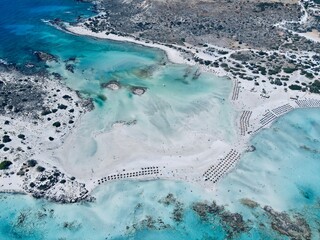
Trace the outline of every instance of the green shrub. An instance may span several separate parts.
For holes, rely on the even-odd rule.
[[[13,163],[10,161],[4,160],[6,161],[2,161],[0,164],[0,170],[4,170],[9,168],[9,166]]]
[[[297,85],[293,84],[289,86],[289,89],[294,90],[300,90],[303,88],[299,85]]]
[[[284,72],[289,74],[292,73],[298,69],[294,68],[286,67],[288,68],[283,68],[283,70]]]
[[[320,81],[318,80],[316,80],[309,86],[310,92],[315,93],[320,93]]]
[[[307,72],[305,75],[307,78],[312,79],[314,78],[314,75],[311,73]]]

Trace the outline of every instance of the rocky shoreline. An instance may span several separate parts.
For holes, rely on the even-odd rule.
[[[267,81],[278,88],[319,93],[319,58],[317,54],[318,44],[313,42],[303,42],[302,47],[289,51],[295,43],[300,43],[302,38],[284,30],[277,29],[274,25],[283,19],[290,21],[299,21],[302,15],[300,5],[296,3],[291,4],[251,2],[241,8],[233,1],[229,1],[226,6],[224,1],[215,3],[207,2],[200,4],[196,2],[187,3],[183,6],[179,3],[174,1],[171,9],[157,1],[146,1],[147,5],[142,7],[142,1],[121,2],[115,1],[97,1],[96,6],[100,14],[84,21],[83,25],[95,32],[114,33],[125,36],[129,35],[138,39],[142,38],[148,41],[157,41],[181,52],[187,60],[205,68],[217,70],[222,70],[235,78],[251,82],[256,87]],[[3,132],[4,136],[0,144],[1,150],[5,152],[4,160],[11,163],[8,168],[2,170],[1,177],[7,179],[18,174],[20,185],[24,191],[36,197],[41,197],[60,202],[74,202],[90,198],[84,184],[78,182],[71,176],[67,176],[55,167],[44,160],[33,158],[36,151],[57,147],[56,140],[63,139],[74,128],[77,121],[85,112],[92,110],[92,102],[81,99],[79,95],[64,87],[59,82],[61,77],[59,74],[25,75],[15,69],[14,65],[3,64],[6,71],[1,72],[2,76],[6,81],[0,81],[0,87],[4,93],[0,110],[1,118],[4,122]],[[58,61],[55,55],[39,51],[33,51],[39,61],[44,63]],[[32,137],[24,132],[16,132],[12,127],[12,122],[22,129],[27,122],[29,132],[38,132],[40,137]],[[207,15],[211,8],[236,17],[226,19],[217,14],[212,17]],[[143,95],[147,89],[143,87],[131,87],[132,94]],[[66,70],[74,72],[73,58],[65,61]],[[116,90],[122,87],[116,82],[108,82],[105,87]],[[309,54],[296,54],[299,50],[314,48],[315,53]],[[296,82],[291,77],[294,72],[301,75],[302,81]],[[258,27],[254,20],[263,13],[263,22]],[[176,16],[174,21],[169,20],[182,8],[187,12],[182,12],[182,16]],[[253,27],[260,30],[256,33],[262,35],[251,37]],[[27,162],[34,159],[38,166],[30,167]],[[63,24],[57,19],[51,23],[63,28]],[[153,24],[161,18],[165,16],[161,24]],[[45,129],[50,133],[49,137],[42,133]],[[24,67],[31,70],[34,66],[30,64]],[[20,89],[31,89],[32,93],[25,91]],[[171,36],[169,32],[174,32],[175,36]],[[200,20],[193,20],[200,15]],[[190,42],[195,47],[188,47]],[[9,88],[14,90],[7,94]],[[160,32],[164,33],[160,35],[154,32]],[[34,142],[28,141],[35,138]]]
[[[205,69],[215,72],[222,72],[239,81],[247,81],[263,95],[268,95],[260,85],[268,83],[285,91],[299,91],[315,93],[320,93],[319,62],[320,44],[299,34],[316,28],[316,23],[318,14],[316,10],[318,5],[309,0],[280,2],[276,1],[250,1],[240,6],[238,1],[193,1],[187,2],[173,1],[168,5],[159,0],[111,1],[95,1],[96,10],[99,14],[83,21],[81,25],[95,33],[100,33],[131,37],[139,41],[158,43],[179,51],[189,63],[198,65]],[[290,27],[290,23],[297,23],[295,28]]]
[[[86,20],[79,25],[97,35],[114,35],[132,38],[139,42],[154,43],[163,45],[177,51],[186,59],[186,63],[195,64],[206,70],[221,73],[233,79],[237,88],[237,84],[244,84],[247,92],[259,92],[262,99],[268,99],[274,91],[289,92],[293,99],[298,99],[303,93],[312,94],[320,94],[319,63],[320,43],[298,34],[317,28],[317,12],[311,12],[315,5],[310,1],[250,1],[240,6],[238,1],[191,1],[187,2],[175,1],[169,3],[155,0],[143,1],[106,1],[102,0],[95,3],[99,14]],[[312,239],[311,229],[306,220],[299,215],[276,211],[269,206],[262,207],[253,200],[245,199],[242,204],[270,220],[268,223],[261,222],[259,227],[266,227],[265,224],[279,234],[294,239]],[[228,234],[229,238],[250,230],[252,222],[245,220],[241,214],[227,212],[223,206],[218,206],[214,203],[194,203],[193,210],[205,221],[218,218]],[[173,196],[168,196],[163,202],[174,207],[172,219],[179,222],[183,215],[183,208]],[[142,222],[133,228],[140,228],[161,229],[170,227],[151,217],[148,217]],[[304,20],[306,12],[310,15]],[[268,84],[268,88],[263,87]]]
[[[47,159],[42,159],[42,152],[59,147],[65,138],[75,127],[77,122],[85,112],[91,111],[93,107],[91,100],[81,98],[79,94],[64,86],[61,77],[57,74],[51,74],[47,72],[43,72],[40,74],[35,73],[26,75],[12,64],[3,62],[1,66],[0,77],[0,120],[2,123],[0,129],[2,137],[0,140],[0,149],[2,156],[0,160],[0,175],[1,183],[0,190],[5,189],[11,189],[16,192],[25,192],[37,198],[41,197],[53,201],[64,203],[77,202],[83,200],[92,200],[84,184],[80,183],[73,177],[67,175],[59,170],[59,163],[51,162],[50,164]],[[51,54],[37,51],[35,54],[41,62],[55,61],[55,57]]]
[[[244,1],[239,4],[239,1],[227,1],[223,0],[215,1],[171,1],[170,4],[159,0],[151,0],[119,1],[115,0],[107,1],[101,0],[96,2],[96,8],[100,13],[98,16],[90,18],[85,25],[95,31],[103,31],[107,30],[111,33],[122,33],[129,34],[134,36],[164,43],[174,43],[179,44],[186,42],[196,46],[199,43],[215,43],[221,47],[229,47],[238,45],[256,47],[262,47],[273,48],[282,44],[282,36],[276,31],[270,31],[276,23],[285,19],[289,21],[298,21],[301,16],[301,9],[297,2],[291,3],[283,3],[279,1]]]

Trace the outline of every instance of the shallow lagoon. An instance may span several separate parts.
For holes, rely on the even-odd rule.
[[[201,219],[192,208],[192,203],[215,200],[218,204],[226,205],[226,209],[243,214],[246,220],[250,219],[250,230],[246,233],[235,235],[233,239],[288,239],[278,235],[270,227],[270,223],[262,210],[248,208],[240,204],[240,198],[247,198],[255,200],[262,206],[269,205],[278,211],[286,211],[291,214],[298,213],[307,219],[313,231],[313,240],[318,238],[318,221],[320,216],[319,205],[319,178],[320,158],[317,148],[320,137],[320,129],[317,121],[320,117],[319,111],[307,109],[294,111],[280,119],[269,129],[263,131],[252,139],[252,143],[258,149],[254,152],[245,154],[237,168],[218,184],[216,192],[212,193],[205,192],[197,187],[179,182],[168,181],[122,182],[108,183],[97,188],[94,194],[97,199],[95,203],[88,203],[68,205],[53,204],[43,200],[36,200],[27,196],[2,194],[0,204],[2,210],[0,216],[1,230],[0,236],[9,236],[13,239],[54,239],[111,239],[150,239],[160,237],[164,239],[212,239],[224,239],[226,232],[218,217],[214,217],[207,220]],[[174,205],[166,205],[163,200],[170,192],[181,204],[183,215],[182,222],[174,222],[173,215]],[[147,216],[151,216],[155,221],[154,225],[146,224]],[[26,217],[21,224],[21,211]],[[260,223],[265,224],[262,228]]]
[[[10,16],[1,18],[2,31],[1,38],[8,48],[3,48],[3,58],[8,61],[16,62],[22,66],[26,63],[32,63],[41,68],[46,67],[50,73],[59,73],[69,87],[80,92],[85,97],[92,98],[95,104],[95,110],[84,116],[77,131],[67,140],[66,150],[52,155],[60,155],[61,163],[71,175],[78,170],[73,167],[77,166],[83,171],[96,171],[109,165],[100,165],[101,161],[108,161],[112,164],[116,164],[122,160],[129,158],[133,160],[153,157],[154,152],[157,159],[164,155],[176,157],[184,154],[189,155],[209,147],[214,140],[223,139],[232,142],[235,131],[233,124],[235,113],[227,99],[232,87],[232,83],[229,79],[218,78],[210,74],[200,74],[196,68],[188,66],[169,64],[164,53],[156,49],[146,48],[136,45],[105,41],[76,36],[62,32],[48,25],[42,21],[57,18],[73,22],[78,16],[87,16],[89,5],[77,3],[75,9],[71,8],[73,1],[57,1],[54,5],[48,4],[44,1],[29,1],[23,1],[17,6],[10,2],[6,2],[7,11]],[[36,50],[48,52],[56,56],[58,63],[52,62],[47,67],[37,60],[33,53]],[[112,80],[120,82],[122,88],[118,91],[112,91],[100,85]],[[137,123],[124,131],[113,128],[114,124],[119,122],[126,123]],[[146,93],[142,96],[132,95],[131,88],[136,86],[147,88]],[[109,132],[109,136],[100,136],[100,132]],[[127,149],[135,149],[135,154],[131,156],[132,151]],[[200,119],[207,119],[205,125]],[[95,166],[92,170],[88,164]],[[111,159],[121,159],[115,162]],[[183,149],[190,149],[189,153]]]
[[[142,55],[138,57],[130,52],[123,55],[116,51],[99,52],[99,57],[92,57],[92,50],[89,54],[96,62],[88,64],[88,56],[79,58],[73,74],[65,70],[63,64],[56,64],[52,66],[53,71],[61,73],[71,88],[78,90],[87,97],[94,99],[95,103],[95,109],[83,117],[78,128],[72,135],[68,137],[62,149],[53,155],[60,155],[61,163],[69,172],[75,175],[80,168],[83,174],[93,171],[97,174],[102,168],[119,164],[124,160],[154,159],[169,156],[175,161],[181,156],[195,154],[209,148],[213,142],[219,139],[224,139],[231,143],[235,134],[233,123],[236,114],[228,100],[228,96],[231,91],[232,84],[230,80],[203,73],[199,75],[195,67],[171,64],[166,62],[164,58],[151,59]],[[117,81],[121,86],[119,90],[111,90],[100,86],[108,81]],[[144,87],[146,91],[141,97],[132,93],[132,87]],[[201,121],[206,118],[206,122]]]

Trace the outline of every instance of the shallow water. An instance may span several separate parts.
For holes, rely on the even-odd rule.
[[[2,49],[2,57],[8,61],[20,64],[31,63],[41,67],[46,67],[48,71],[58,73],[62,76],[69,87],[80,92],[85,97],[92,98],[96,109],[84,116],[77,131],[66,140],[65,148],[53,154],[60,157],[61,163],[71,175],[81,170],[84,174],[98,171],[111,165],[120,165],[124,158],[132,161],[143,159],[157,159],[167,155],[174,159],[182,155],[193,155],[209,148],[216,139],[224,139],[231,143],[235,132],[233,125],[235,113],[227,99],[232,87],[232,82],[227,79],[216,77],[210,74],[199,73],[197,69],[193,67],[168,63],[165,54],[157,49],[147,48],[131,44],[99,40],[75,36],[60,31],[48,25],[42,21],[57,18],[72,22],[79,16],[86,16],[90,14],[88,4],[77,4],[72,8],[73,1],[57,1],[52,5],[45,2],[28,0],[14,4],[8,1],[4,10],[8,13],[8,17],[4,16],[0,18],[2,34],[1,38],[7,47]],[[33,51],[42,51],[50,53],[57,57],[58,63],[51,63],[46,66],[38,62]],[[101,87],[101,84],[111,81],[119,81],[121,88],[118,92]],[[134,95],[131,91],[132,87],[145,87],[147,92],[142,96]],[[136,123],[131,127],[114,128],[114,124],[119,122]],[[67,66],[72,66],[72,71],[67,71]],[[207,119],[205,124],[201,119]],[[101,136],[101,132],[108,133]]]
[[[318,232],[320,215],[320,175],[318,174],[320,170],[320,153],[319,149],[320,143],[320,111],[317,109],[299,109],[292,112],[277,120],[271,128],[263,130],[250,141],[256,147],[256,151],[245,154],[242,158],[236,169],[220,182],[214,198],[221,204],[226,204],[231,211],[240,211],[250,219],[256,219],[255,215],[245,207],[240,204],[240,200],[244,198],[249,198],[259,203],[262,207],[267,205],[271,206],[278,211],[286,211],[290,213],[301,214],[308,222],[311,226],[314,240],[320,237]]]
[[[254,200],[266,204],[272,204],[275,209],[284,210],[302,208],[307,205],[315,204],[319,201],[320,189],[319,183],[320,177],[318,173],[320,170],[320,126],[319,122],[320,116],[320,111],[317,109],[299,109],[278,120],[271,128],[262,131],[252,139],[251,143],[258,148],[256,151],[248,153],[244,155],[236,170],[220,183],[221,188],[225,187],[232,192],[233,199],[239,199],[247,195],[254,196]],[[224,200],[229,202],[231,198],[229,193]]]
[[[318,150],[320,135],[318,120],[320,116],[320,111],[314,109],[297,110],[281,118],[269,129],[264,130],[252,139],[252,143],[258,149],[252,153],[247,153],[242,159],[237,169],[233,171],[219,183],[217,191],[208,193],[194,186],[179,182],[168,181],[116,182],[102,185],[95,191],[94,196],[98,199],[93,203],[88,203],[65,205],[51,203],[44,200],[36,200],[28,196],[1,194],[0,205],[2,210],[0,214],[0,238],[11,239],[103,239],[166,239],[226,239],[226,227],[221,222],[219,216],[214,216],[205,220],[200,218],[192,207],[194,203],[214,200],[221,205],[225,205],[227,210],[241,213],[246,220],[251,219],[249,232],[234,235],[232,239],[288,239],[271,230],[270,221],[262,210],[248,208],[240,204],[240,198],[247,198],[255,200],[262,206],[269,205],[278,211],[286,211],[290,214],[299,213],[307,220],[313,232],[313,239],[319,238],[318,221],[320,216],[319,181],[320,159]],[[175,221],[173,211],[177,206],[181,207],[183,216],[181,221]],[[176,202],[166,205],[164,199],[169,194],[173,194]],[[149,215],[155,222],[145,222]]]
[[[235,134],[235,129],[231,128],[235,113],[227,99],[233,85],[230,80],[216,77],[210,74],[204,74],[194,77],[197,73],[197,69],[193,67],[166,63],[162,64],[163,59],[153,60],[140,55],[141,60],[137,60],[130,52],[126,54],[125,60],[118,52],[103,52],[103,56],[97,57],[95,63],[88,63],[86,57],[81,57],[74,74],[63,70],[63,66],[53,66],[57,72],[62,72],[67,80],[68,86],[78,90],[95,101],[95,109],[84,116],[77,131],[67,139],[61,154],[62,163],[71,174],[76,174],[80,168],[83,173],[92,171],[96,173],[103,168],[120,163],[124,160],[134,161],[138,159],[156,159],[166,156],[171,156],[175,160],[179,156],[195,154],[209,148],[212,142],[218,139],[225,139],[230,142]],[[106,83],[112,80],[120,82],[121,87],[118,91],[100,87],[102,83]],[[130,89],[136,86],[146,88],[146,92],[141,96],[134,95]],[[94,66],[89,73],[86,72],[87,66]],[[130,126],[123,125],[118,123],[129,123]],[[102,58],[105,64],[100,64]],[[202,119],[208,120],[204,123]],[[140,66],[136,66],[138,61]]]
[[[268,219],[261,209],[252,210],[240,204],[240,198],[249,198],[258,202],[261,206],[268,205],[279,211],[302,214],[307,220],[313,231],[313,239],[319,239],[320,199],[319,175],[320,167],[319,141],[320,137],[320,112],[316,109],[308,110],[297,110],[281,118],[269,129],[264,130],[253,138],[251,142],[257,148],[255,152],[245,154],[236,169],[220,182],[216,192],[207,193],[195,186],[173,181],[117,182],[100,186],[94,193],[97,202],[62,205],[34,199],[28,196],[0,194],[0,239],[226,239],[227,229],[219,216],[212,216],[207,219],[201,219],[192,207],[195,202],[216,201],[231,211],[243,214],[246,220],[251,219],[249,231],[234,235],[232,239],[287,239],[272,230]],[[79,14],[90,15],[89,5],[68,0],[57,0],[54,4],[39,0],[25,0],[13,1],[3,0],[0,17],[0,56],[10,62],[21,64],[28,62],[39,64],[32,53],[36,50],[46,51],[56,55],[60,62],[50,65],[48,70],[60,73],[66,79],[66,84],[85,96],[93,98],[96,108],[82,119],[80,130],[67,140],[74,144],[76,150],[64,153],[74,156],[67,159],[69,167],[72,163],[79,163],[78,167],[86,169],[91,165],[83,160],[89,157],[93,162],[99,154],[99,139],[93,134],[103,130],[112,133],[115,122],[137,120],[137,124],[126,130],[125,134],[109,136],[106,148],[113,149],[128,149],[121,137],[129,144],[135,143],[160,155],[164,154],[152,143],[159,142],[176,146],[190,144],[182,141],[197,131],[202,139],[196,146],[208,147],[208,138],[221,137],[231,142],[234,135],[234,128],[230,127],[235,114],[226,99],[231,89],[231,81],[205,74],[193,80],[196,69],[188,66],[169,64],[162,52],[129,44],[101,41],[74,36],[61,32],[45,24],[41,19],[51,19],[58,17],[68,21],[74,21]],[[123,87],[117,91],[101,88],[101,84],[116,79]],[[134,95],[129,91],[131,86],[147,87],[146,93],[141,96]],[[74,73],[65,70],[65,61],[75,56]],[[175,221],[173,213],[177,207],[182,213],[181,221]],[[172,193],[176,200],[169,204],[165,204],[164,198]],[[145,221],[150,215],[154,221]],[[135,136],[129,142],[127,136]],[[95,167],[99,169],[99,164],[95,161]],[[77,155],[79,149],[83,150]]]

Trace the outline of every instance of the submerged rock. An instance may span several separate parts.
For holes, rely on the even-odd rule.
[[[307,240],[312,239],[311,229],[305,219],[298,215],[291,217],[286,213],[284,212],[277,212],[274,210],[269,206],[265,206],[263,209],[267,212],[268,216],[271,220],[271,226],[274,230],[283,235],[285,235],[293,239],[305,239]]]
[[[243,198],[240,200],[241,204],[242,204],[250,208],[255,208],[259,206],[260,205],[256,202],[250,199],[246,198]]]
[[[218,214],[225,210],[223,206],[219,206],[214,202],[210,205],[206,203],[197,202],[199,203],[195,203],[192,208],[203,220],[206,220],[208,215],[211,214]]]
[[[226,211],[221,214],[221,221],[229,237],[231,237],[237,234],[248,231],[249,229],[241,214],[237,213],[231,213],[227,211]]]
[[[49,61],[47,62],[53,61],[57,62],[57,58],[54,55],[40,51],[35,51],[34,54],[38,59],[40,61],[45,61],[43,62]]]
[[[67,70],[72,73],[74,73],[75,65],[73,64],[66,64],[65,66],[66,70]]]
[[[167,196],[160,200],[158,201],[161,203],[162,203],[167,206],[171,205],[176,203],[177,200],[172,193],[169,193]]]
[[[27,68],[31,68],[35,67],[35,65],[31,63],[26,63],[25,66]]]
[[[183,221],[184,213],[184,208],[182,203],[178,202],[177,203],[173,211],[173,217],[171,218],[175,219],[173,220],[177,222],[181,222]]]
[[[73,231],[80,229],[82,227],[81,223],[80,223],[76,221],[71,221],[73,222],[64,222],[63,224],[63,228]]]
[[[107,97],[106,96],[102,94],[98,94],[97,97],[97,99],[103,101],[104,103],[107,99]]]
[[[171,193],[170,192],[167,196],[159,200],[159,203],[161,203],[167,206],[173,205],[174,207],[171,218],[176,222],[181,222],[183,221],[184,213],[184,207],[183,203],[179,202],[175,196]]]
[[[238,213],[232,213],[228,211],[222,206],[217,205],[213,200],[212,204],[198,202],[193,205],[193,210],[199,215],[202,220],[214,225],[216,225],[216,221],[217,217],[219,219],[220,223],[225,231],[228,239],[233,239],[234,236],[240,234],[240,233],[249,231],[250,229],[247,222],[244,220],[242,215]]]
[[[157,230],[161,230],[170,228],[170,225],[164,223],[164,222],[161,218],[155,219],[151,216],[146,216],[145,219],[142,220],[132,225],[132,228],[136,230],[141,229]],[[128,225],[127,230],[130,230],[130,228]]]

